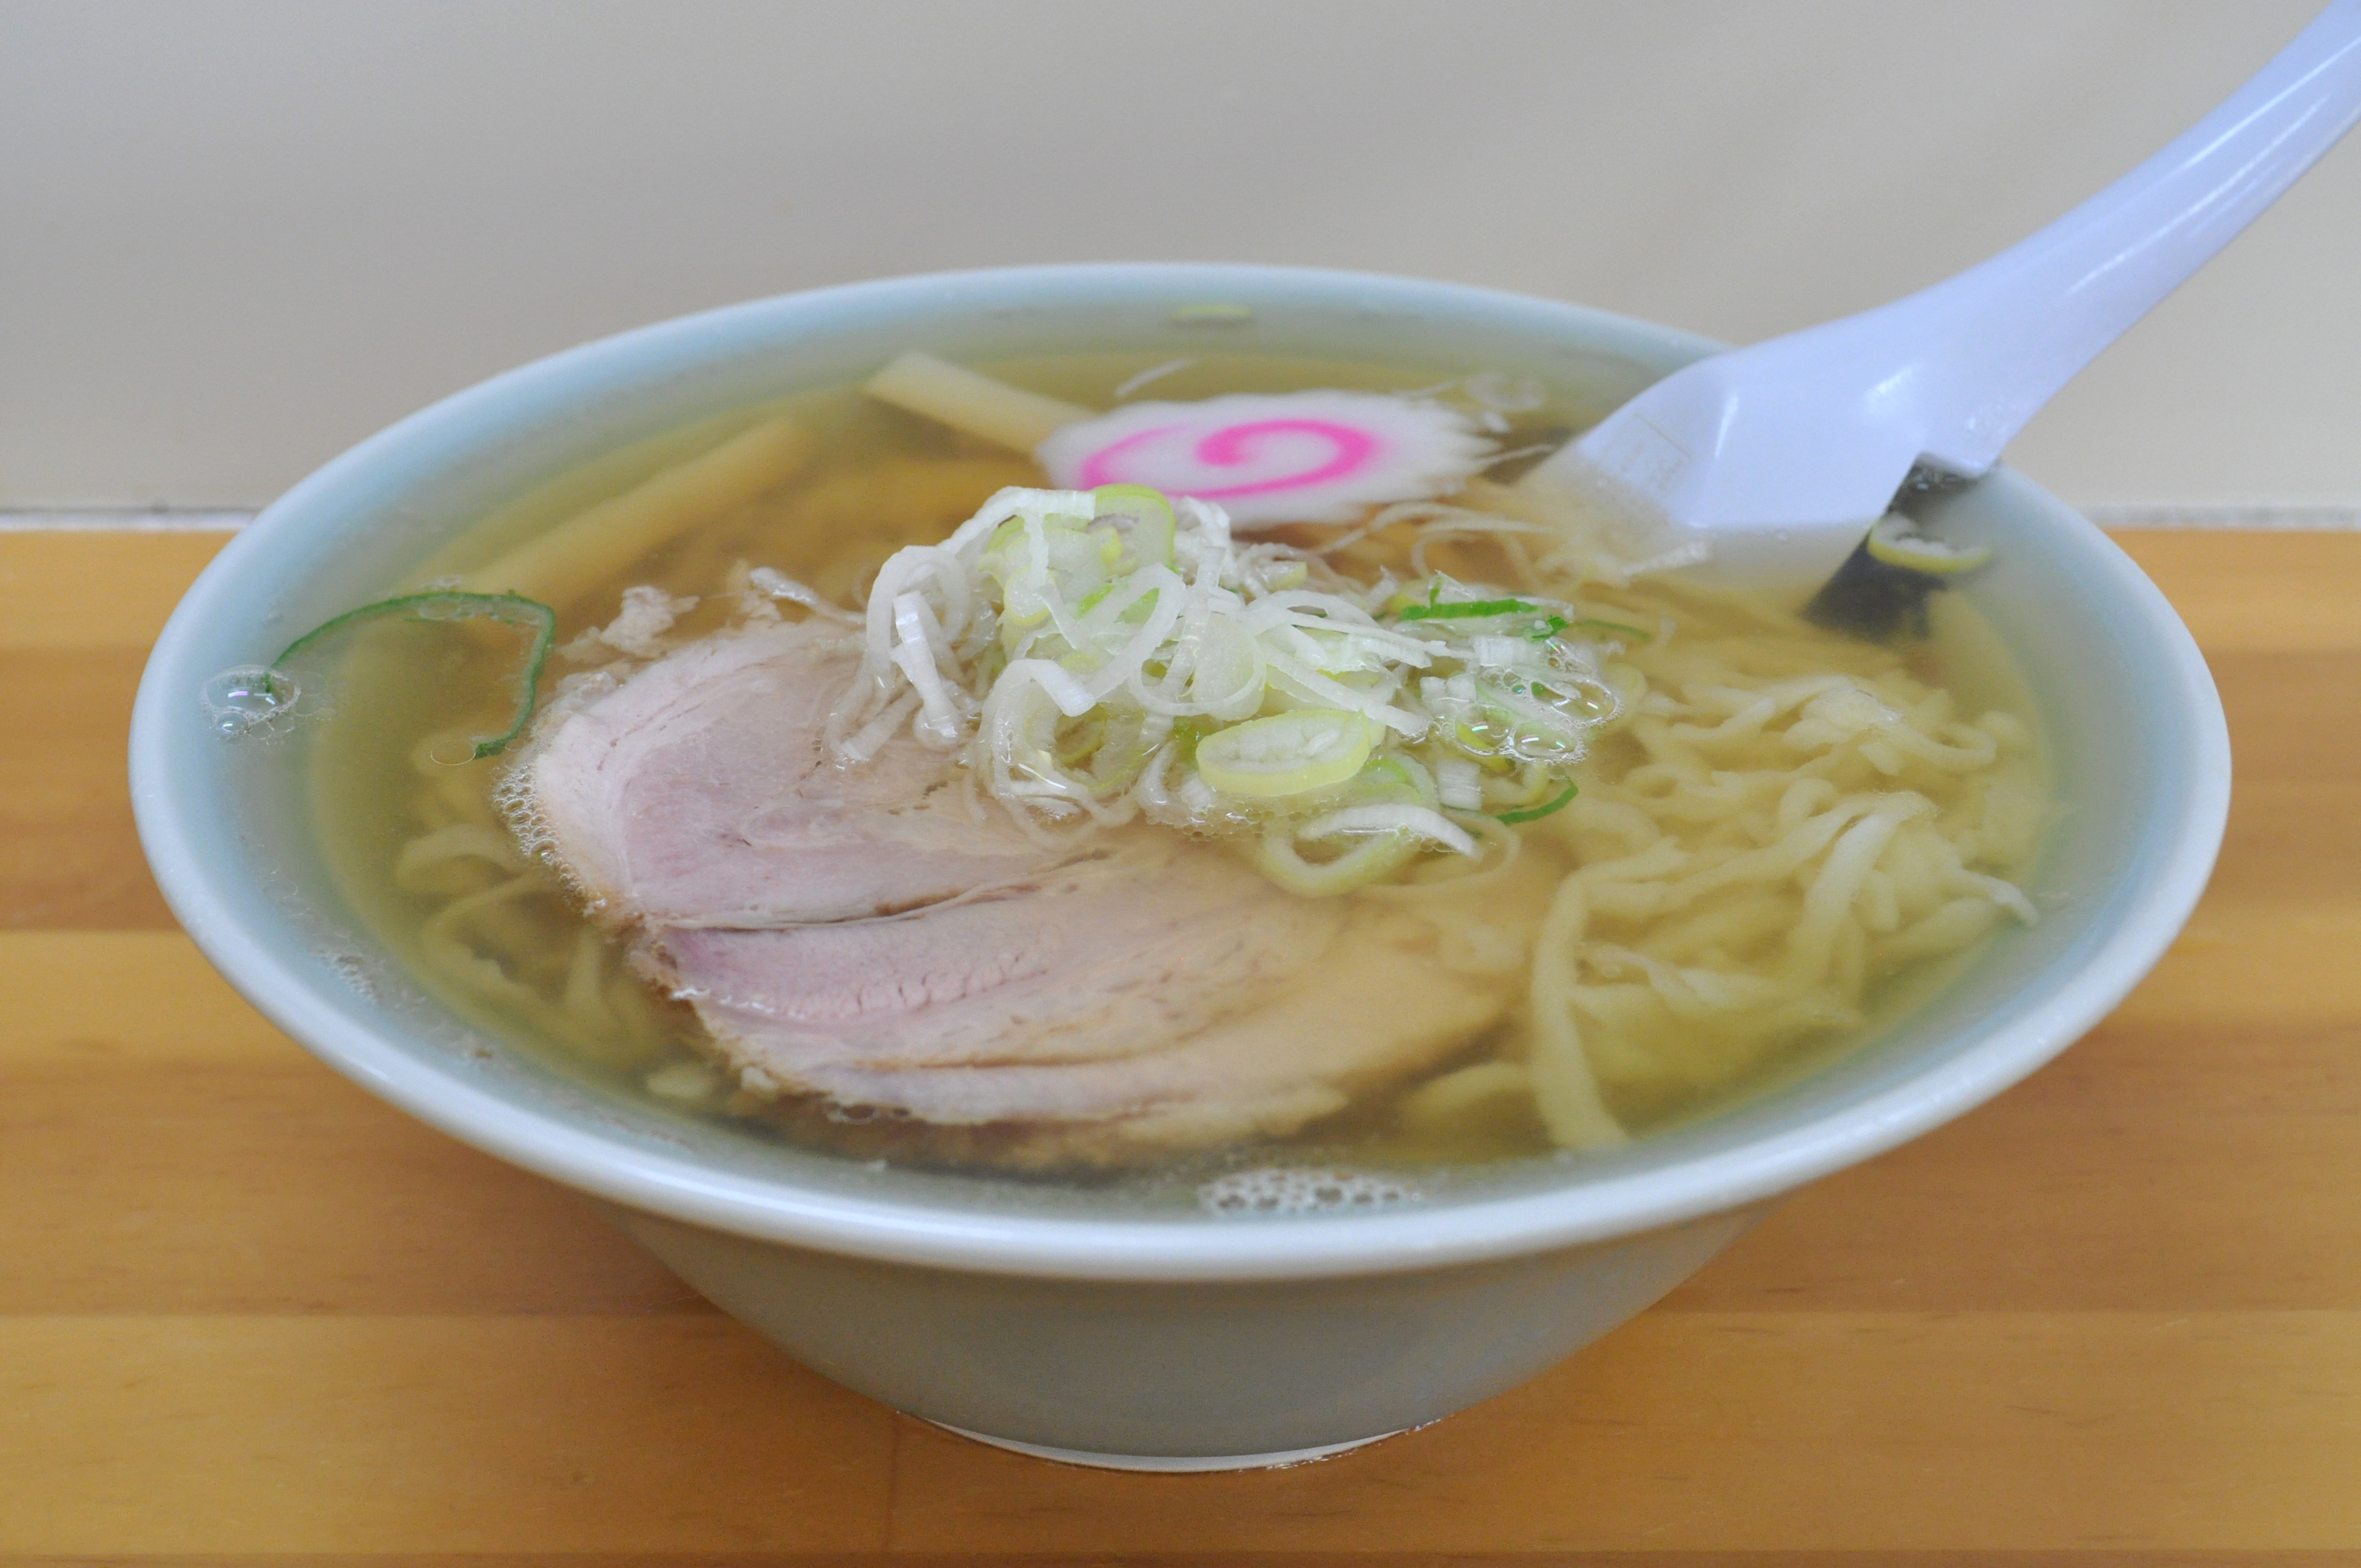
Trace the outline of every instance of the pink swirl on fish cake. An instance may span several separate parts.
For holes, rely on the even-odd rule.
[[[1235,394],[1195,403],[1139,404],[1060,430],[1037,454],[1061,488],[1088,489],[1113,483],[1136,483],[1222,505],[1239,524],[1351,520],[1373,505],[1440,494],[1476,471],[1492,450],[1462,414],[1433,403],[1369,393],[1323,391],[1280,395]]]
[[[1296,434],[1313,436],[1329,444],[1333,455],[1316,467],[1239,484],[1188,487],[1183,492],[1205,500],[1224,500],[1325,484],[1355,474],[1385,450],[1383,442],[1367,431],[1331,421],[1304,419],[1277,419],[1228,425],[1209,432],[1198,439],[1191,458],[1212,471],[1251,466],[1258,447],[1271,437]],[[1188,433],[1184,425],[1165,425],[1137,433],[1104,447],[1084,461],[1080,488],[1112,483],[1148,482],[1123,469],[1125,456],[1179,433]]]

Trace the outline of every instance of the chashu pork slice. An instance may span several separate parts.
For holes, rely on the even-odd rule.
[[[1054,1062],[1016,1060],[982,1068],[807,1063],[803,1080],[841,1105],[885,1107],[938,1127],[1005,1128],[1003,1140],[974,1145],[1005,1163],[1020,1166],[1118,1165],[1238,1140],[1283,1135],[1346,1108],[1362,1093],[1409,1079],[1470,1043],[1500,1019],[1500,991],[1444,970],[1427,949],[1392,946],[1385,924],[1355,922],[1323,963],[1269,1003],[1225,1017],[1162,1047],[1116,1058]],[[768,1056],[759,1036],[741,1037],[741,1049],[756,1058]]]
[[[650,933],[642,950],[743,1061],[779,1083],[833,1093],[824,1071],[988,1067],[1133,1058],[1160,1043],[1179,1039],[1286,986],[1334,948],[1345,918],[1337,905],[1293,900],[1232,859],[1154,828],[1112,833],[1092,850],[1028,877],[898,916],[774,928],[685,927]]]
[[[853,918],[917,908],[1038,871],[1055,858],[1001,814],[974,814],[954,784],[949,759],[902,735],[861,768],[841,768],[825,754],[822,727],[857,668],[840,638],[809,622],[706,639],[642,669],[608,696],[572,710],[529,758],[524,794],[526,832],[550,848],[595,910],[619,922],[661,927],[763,927]]]
[[[763,1095],[799,1096],[950,1134],[961,1157],[1018,1164],[1126,1163],[1247,1135],[1282,1134],[1454,1054],[1499,1017],[1499,990],[1463,980],[1425,950],[1361,932],[1346,903],[1289,895],[1220,849],[1147,826],[1044,845],[994,806],[971,807],[951,758],[901,736],[866,763],[841,767],[824,751],[824,720],[857,668],[841,639],[809,622],[709,638],[642,668],[609,694],[554,714],[510,792],[534,837],[609,923],[630,933],[641,968],[692,1003],[743,1084]]]

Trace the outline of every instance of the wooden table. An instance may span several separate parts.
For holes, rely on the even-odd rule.
[[[1801,1194],[1667,1302],[1528,1387],[1427,1431],[1298,1471],[1207,1477],[1118,1476],[1031,1462],[955,1439],[832,1387],[705,1305],[571,1198],[412,1124],[315,1063],[237,1000],[176,932],[138,858],[121,773],[125,719],[147,641],[220,534],[0,533],[0,1560],[565,1561],[650,1563],[1190,1561],[1729,1564],[2189,1564],[2361,1563],[2361,535],[2154,533],[2125,538],[2191,621],[2224,689],[2242,772],[2222,868],[2188,932],[2146,987],[2060,1063],[1958,1124]]]

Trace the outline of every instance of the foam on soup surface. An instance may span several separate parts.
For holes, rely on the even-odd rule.
[[[1309,627],[1310,666],[1232,649],[1265,683],[1224,709],[1185,678],[1178,610],[1140,674],[1080,712],[1049,672],[1029,716],[1007,720],[1006,672],[1030,660],[1085,679],[1150,641],[1158,599],[1212,580],[1209,516],[1060,515],[1048,500],[974,532],[972,607],[905,570],[1006,488],[1049,493],[1030,455],[847,389],[801,395],[622,455],[490,520],[419,573],[419,583],[546,600],[558,643],[521,745],[474,758],[473,740],[500,731],[522,632],[461,621],[364,628],[343,653],[334,712],[310,745],[319,824],[354,905],[432,990],[500,1036],[643,1105],[868,1158],[983,1170],[1211,1172],[1273,1162],[1407,1168],[1603,1147],[1714,1109],[1868,1039],[2030,905],[2017,890],[2050,810],[2032,712],[2003,651],[1956,594],[1938,598],[1930,638],[1889,647],[1837,635],[1763,600],[1690,587],[1634,559],[1609,528],[1509,483],[1519,451],[1565,438],[1567,401],[1495,376],[1437,388],[1420,371],[1241,357],[1198,361],[1144,388],[1164,400],[1317,387],[1408,392],[1489,439],[1493,470],[1437,500],[1225,532],[1227,606]],[[1092,410],[1154,366],[1115,357],[994,366],[1001,379]]]

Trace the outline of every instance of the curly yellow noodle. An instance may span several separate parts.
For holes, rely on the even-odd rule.
[[[1552,1142],[1572,1150],[1607,1149],[1743,1083],[1808,1040],[1863,1025],[1895,971],[1963,951],[2036,909],[2016,886],[2052,810],[2027,715],[1964,712],[1922,654],[1842,639],[1762,599],[1667,582],[1525,494],[1477,480],[1449,505],[1418,503],[1305,543],[1307,559],[1411,577],[1428,565],[1565,599],[1602,626],[1605,677],[1625,702],[1578,772],[1579,796],[1562,811],[1517,828],[1470,817],[1483,856],[1419,860],[1393,883],[1360,893],[1374,918],[1423,922],[1450,968],[1523,987],[1510,1025],[1398,1102],[1400,1126],[1435,1135],[1536,1114]],[[491,806],[485,772],[443,765],[430,736],[413,750],[413,831],[391,868],[404,893],[441,902],[418,930],[421,961],[454,985],[612,1066],[654,1061],[680,1035],[602,931],[574,915],[547,874],[522,855]],[[1013,460],[950,456],[827,474],[747,513],[760,524],[736,549],[847,598],[888,548],[938,526]],[[583,514],[620,540],[642,523],[616,506]],[[670,582],[681,592],[724,593],[744,575],[724,583]],[[537,543],[511,554],[539,567],[550,548]],[[783,435],[767,462],[802,461]]]

